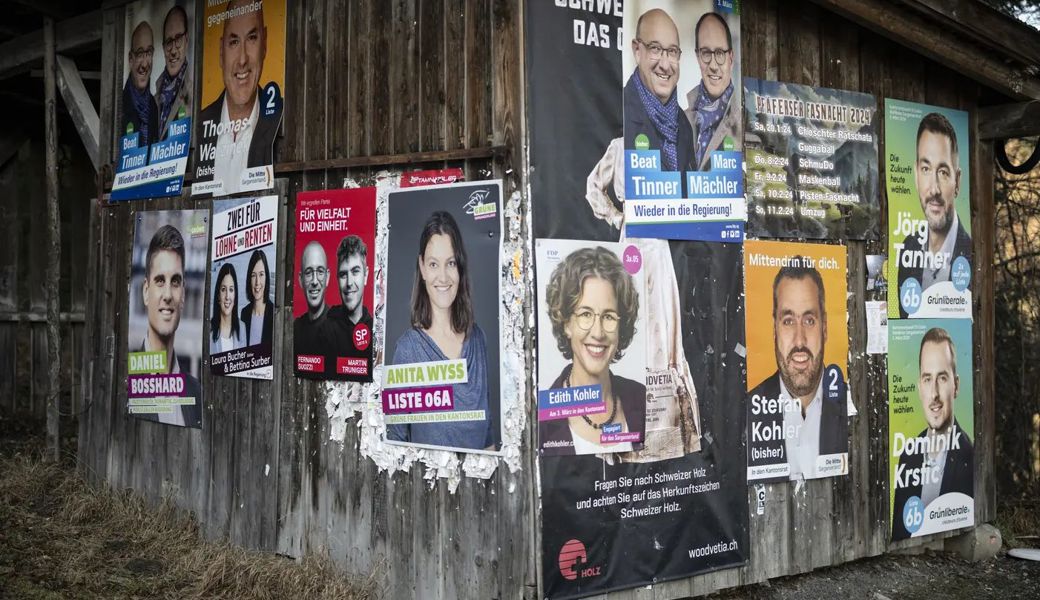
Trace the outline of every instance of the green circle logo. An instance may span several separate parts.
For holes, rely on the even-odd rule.
[[[726,136],[723,141],[723,147],[724,151],[731,151],[735,150],[735,142],[731,136]]]
[[[650,146],[649,139],[646,134],[638,134],[635,139],[635,148],[638,150],[648,150]]]

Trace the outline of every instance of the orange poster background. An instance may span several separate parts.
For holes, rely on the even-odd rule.
[[[259,85],[262,89],[267,83],[273,81],[277,83],[284,99],[286,94],[284,85],[285,73],[286,0],[262,0],[265,24],[267,29],[267,47],[263,70],[259,79]],[[226,1],[212,7],[207,0],[203,18],[202,85],[198,110],[202,110],[216,99],[224,89],[220,60],[220,39],[223,29],[223,22],[209,26],[209,17],[225,11]]]
[[[747,389],[751,390],[777,370],[772,312],[772,283],[780,267],[751,266],[751,258],[754,253],[778,258],[800,256],[812,257],[824,282],[827,319],[827,338],[824,350],[824,368],[831,364],[837,365],[848,380],[847,362],[849,342],[847,316],[847,249],[842,245],[751,240],[746,240],[744,250],[747,356]],[[824,268],[820,266],[820,259],[834,259],[837,268]]]

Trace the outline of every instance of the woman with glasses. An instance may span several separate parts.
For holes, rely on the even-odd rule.
[[[453,411],[483,411],[484,419],[480,420],[390,425],[387,429],[388,439],[432,446],[455,448],[495,450],[489,416],[487,355],[485,334],[475,321],[471,297],[467,257],[461,233],[455,220],[449,212],[436,211],[427,219],[420,236],[411,300],[411,328],[396,341],[391,364],[397,365],[461,359],[466,361],[467,383],[453,384]]]
[[[601,435],[608,431],[618,433],[645,432],[646,385],[611,373],[610,366],[622,358],[636,332],[635,324],[639,308],[639,294],[632,279],[615,253],[602,247],[581,248],[567,256],[553,271],[545,293],[553,333],[560,353],[570,361],[550,387],[554,389],[598,385],[606,406],[605,412],[547,421],[540,424],[540,441],[547,454],[591,454],[605,452],[626,452],[636,449],[631,442],[602,444]]]
[[[230,263],[225,263],[220,269],[215,280],[213,303],[210,322],[211,334],[210,355],[226,352],[244,347],[246,339],[243,333],[238,314],[237,301],[238,286],[236,272]]]

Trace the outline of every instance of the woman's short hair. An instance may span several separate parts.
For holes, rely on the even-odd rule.
[[[265,283],[263,291],[263,298],[266,303],[270,303],[270,283],[271,275],[266,255],[262,250],[255,250],[250,257],[248,264],[247,275],[247,279],[251,279],[253,270],[258,262],[262,262],[264,267],[265,275]],[[246,285],[246,291],[247,297],[250,302],[256,302],[258,299],[253,297],[252,285]]]
[[[592,277],[598,277],[610,283],[616,295],[619,316],[618,347],[611,362],[619,360],[631,342],[636,331],[635,323],[639,308],[639,296],[631,276],[625,269],[615,253],[600,246],[590,248],[583,248],[571,253],[554,269],[546,290],[546,300],[553,333],[559,351],[568,360],[573,358],[570,340],[565,333],[565,326],[574,313],[581,298],[585,281]]]
[[[411,323],[414,328],[429,329],[432,323],[432,310],[429,297],[419,266],[431,237],[438,234],[447,235],[450,239],[459,276],[458,290],[451,308],[451,328],[457,333],[468,334],[474,323],[474,315],[471,297],[467,258],[461,233],[455,220],[450,213],[443,211],[436,211],[429,217],[424,226],[420,237],[411,298]]]
[[[230,275],[235,288],[234,301],[232,308],[231,315],[232,324],[231,333],[232,337],[237,338],[239,329],[238,302],[238,285],[236,273],[231,263],[225,263],[220,269],[216,278],[213,283],[214,292],[210,323],[212,339],[215,343],[219,338],[221,314],[219,306],[220,292],[221,283],[225,276]]]

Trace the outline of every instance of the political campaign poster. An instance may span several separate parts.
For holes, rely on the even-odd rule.
[[[121,134],[110,199],[115,201],[180,195],[188,160],[193,120],[196,64],[194,53],[195,3],[181,0],[142,0],[126,5],[123,39],[127,54],[123,60],[123,92],[117,111],[117,131]]]
[[[846,379],[849,342],[847,318],[847,257],[846,246],[775,241],[747,240],[744,251],[747,350],[747,480],[759,482],[806,479],[846,475],[848,471],[848,407]]]
[[[205,285],[209,236],[209,210],[192,210],[139,211],[135,213],[129,291],[127,354],[128,365],[127,390],[128,413],[133,416],[165,424],[201,428],[204,402],[201,384],[203,353]]]
[[[585,239],[616,242],[624,228],[622,168],[622,106],[618,91],[621,87],[622,3],[531,2],[525,5],[526,30],[538,32],[538,42],[527,44],[525,49],[529,75],[527,90],[528,122],[530,141],[530,178],[533,230],[535,238]]]
[[[646,315],[647,307],[641,254],[637,246],[630,244],[560,240],[536,240],[538,343],[538,414],[539,448],[543,454],[597,454],[638,450],[643,447],[647,410]]]
[[[501,181],[481,181],[398,189],[388,194],[388,211],[386,331],[381,399],[388,443],[467,452],[496,453],[501,450],[500,386],[501,256],[503,204]]]
[[[744,144],[747,166],[748,234],[756,237],[830,239],[877,239],[879,234],[878,121],[876,98],[868,94],[744,77]]]
[[[286,19],[286,0],[230,0],[226,2],[208,1],[205,6],[202,25],[203,41],[200,108],[198,114],[192,195],[223,195],[271,189],[274,185],[273,146],[282,117],[284,101]]]
[[[624,3],[624,23],[625,41],[622,53],[624,135],[623,154],[625,228],[629,237],[680,239],[712,241],[741,241],[748,212],[744,196],[740,20],[739,3],[728,0],[629,0]]]
[[[893,320],[888,323],[889,427],[889,458],[892,541],[973,526],[975,522],[973,441],[974,427],[972,340],[971,322],[963,319],[931,319]]]
[[[972,318],[972,252],[970,198],[970,158],[969,117],[968,112],[890,99],[885,99],[885,132],[886,184],[888,203],[889,244],[888,279],[895,284],[888,296],[890,318]]]
[[[278,285],[277,243],[279,199],[274,195],[251,198],[240,198],[214,201],[211,225],[210,290],[206,297],[211,300],[208,329],[210,368],[213,375],[272,380],[274,371],[273,354],[275,343],[274,324]]]
[[[665,246],[671,250],[653,259],[664,263],[676,275],[681,301],[678,310],[681,354],[698,368],[692,369],[692,382],[703,413],[699,451],[648,461],[632,460],[632,453],[558,455],[544,448],[539,461],[544,595],[548,598],[574,598],[665,581],[744,564],[749,556],[746,463],[743,453],[744,405],[731,399],[744,393],[744,328],[740,245],[677,241]],[[547,357],[539,350],[539,386]],[[548,335],[539,322],[539,345]],[[646,387],[649,393],[655,386],[648,374]],[[651,257],[643,256],[643,269],[650,266]],[[543,269],[538,268],[539,290],[542,286]],[[539,422],[540,437],[548,422]],[[650,325],[647,336],[656,335]],[[622,257],[628,245],[621,245]]]
[[[323,190],[297,193],[293,298],[293,340],[294,370],[297,377],[362,382],[373,382],[374,355],[373,330],[375,268],[376,188],[362,188]]]

